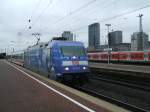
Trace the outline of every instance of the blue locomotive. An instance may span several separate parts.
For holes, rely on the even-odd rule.
[[[37,45],[30,47],[25,51],[24,56],[24,66],[30,68],[37,70],[45,74],[48,74],[48,77],[55,80],[63,79],[67,80],[71,80],[75,77],[79,77],[78,78],[82,77],[87,77],[88,71],[89,73],[88,61],[88,57],[84,46],[83,43],[79,42],[70,41],[60,40],[55,39],[53,40],[45,43],[41,43]]]

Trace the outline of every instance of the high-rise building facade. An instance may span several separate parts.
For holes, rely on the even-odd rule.
[[[100,48],[100,24],[99,23],[95,23],[90,25],[89,24],[88,31],[88,45],[89,49],[95,50]]]
[[[66,39],[69,41],[73,41],[73,33],[70,32],[72,31],[65,31],[62,33],[62,37],[68,38]]]
[[[133,33],[133,35],[131,37],[131,50],[136,51],[140,51],[147,50],[147,48],[149,48],[148,38],[149,38],[147,34],[143,32],[137,32]]]
[[[110,32],[109,35],[109,43],[110,47],[114,46],[114,45],[122,43],[122,31],[112,31],[114,32]]]
[[[116,44],[112,46],[111,47],[112,51],[131,51],[131,43],[119,43],[121,44]],[[104,49],[108,49],[108,45],[101,45],[100,48],[101,51],[107,51]]]

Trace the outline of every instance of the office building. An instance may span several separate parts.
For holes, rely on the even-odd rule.
[[[68,38],[66,39],[69,41],[73,41],[73,33],[72,33],[69,31],[65,31],[62,33],[62,37]]]
[[[111,47],[112,51],[130,51],[131,49],[131,43],[118,43],[120,44],[116,44],[112,46]],[[105,51],[105,49],[108,49],[108,45],[101,45],[100,48],[101,51]]]
[[[120,44],[116,44],[112,46],[112,51],[130,51],[131,49],[131,43],[118,43]]]
[[[96,23],[89,25],[88,30],[88,45],[89,49],[94,50],[101,48],[100,47],[100,24],[99,23]]]
[[[140,51],[147,50],[149,48],[148,35],[146,33],[142,32],[136,32],[132,34],[131,39],[131,50],[134,51]]]
[[[114,46],[114,45],[122,43],[122,31],[112,31],[114,32],[110,32],[109,35],[109,43],[110,47]]]

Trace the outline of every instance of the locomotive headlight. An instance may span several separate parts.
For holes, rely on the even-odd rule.
[[[83,66],[83,70],[86,70],[88,68],[84,67]]]
[[[65,67],[65,70],[68,71],[70,69],[67,67]]]

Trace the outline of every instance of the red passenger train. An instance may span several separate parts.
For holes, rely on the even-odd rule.
[[[121,51],[119,52],[111,52],[110,55],[110,61],[113,62],[119,62],[134,63],[150,63],[150,51]],[[91,52],[93,53],[88,53],[89,61],[93,61],[106,62],[108,61],[108,52]]]

